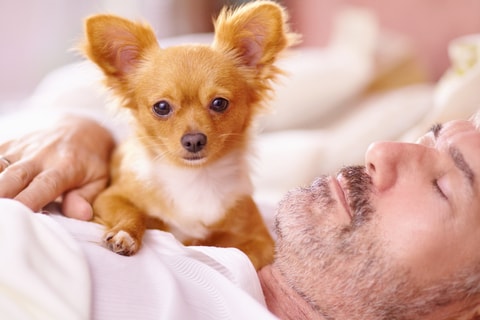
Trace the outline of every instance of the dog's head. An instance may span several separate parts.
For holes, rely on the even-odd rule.
[[[159,47],[155,34],[148,25],[134,22],[112,15],[97,15],[86,19],[86,39],[83,52],[100,67],[106,76],[106,85],[123,101],[122,106],[130,109],[135,119],[137,134],[141,143],[146,145],[154,157],[167,159],[181,165],[196,165],[213,161],[232,150],[244,148],[253,118],[262,108],[262,104],[272,91],[271,83],[281,71],[274,65],[280,52],[293,43],[294,35],[288,31],[286,14],[280,6],[270,1],[255,1],[233,10],[223,9],[215,22],[215,37],[211,46],[199,45],[187,45],[165,48]]]

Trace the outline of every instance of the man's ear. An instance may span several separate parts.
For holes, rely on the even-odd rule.
[[[96,15],[86,19],[85,26],[86,40],[83,47],[85,54],[100,67],[108,78],[114,77],[121,81],[135,68],[142,59],[147,49],[158,45],[154,32],[148,25],[137,23],[112,15]]]
[[[236,9],[223,9],[215,22],[215,38],[213,46],[218,49],[224,52],[233,52],[235,56],[243,66],[257,68],[273,64],[278,54],[292,43],[293,35],[288,32],[287,20],[287,16],[283,8],[274,2],[270,1],[253,1],[242,6]]]

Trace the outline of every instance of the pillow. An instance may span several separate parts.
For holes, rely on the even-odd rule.
[[[400,139],[406,141],[414,141],[421,135],[427,131],[432,124],[437,123],[441,123],[455,119],[467,119],[480,109],[480,34],[473,34],[460,37],[452,41],[449,45],[448,50],[451,66],[440,79],[435,89],[433,99],[433,106],[430,112],[409,131]]]

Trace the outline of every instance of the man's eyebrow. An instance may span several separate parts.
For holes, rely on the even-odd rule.
[[[449,153],[456,167],[462,171],[472,187],[473,189],[474,184],[475,176],[474,172],[465,160],[462,154],[459,149],[455,146],[450,146],[449,149]]]
[[[474,187],[475,175],[473,171],[469,165],[465,160],[462,153],[460,151],[455,145],[451,145],[448,150],[449,154],[453,161],[456,167],[463,172],[464,176],[466,177],[470,184],[472,188]],[[429,131],[433,133],[435,140],[439,138],[441,130],[443,128],[442,124],[434,124]]]
[[[431,131],[436,139],[437,139],[442,128],[442,124],[441,123],[437,123],[433,125],[432,126],[429,131],[430,133]]]

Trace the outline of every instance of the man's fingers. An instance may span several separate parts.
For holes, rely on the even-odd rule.
[[[33,162],[19,162],[12,164],[3,170],[0,174],[0,197],[11,198],[15,197],[24,189],[29,185],[38,173],[38,166]]]
[[[62,213],[68,217],[86,221],[91,220],[93,216],[93,210],[91,204],[83,197],[81,195],[77,190],[73,190],[64,195],[62,203]]]
[[[63,193],[72,184],[72,180],[68,173],[68,170],[61,171],[54,169],[44,171],[39,174],[31,181],[29,185],[13,198],[23,203],[34,211],[38,211],[47,204],[53,201]]]
[[[65,216],[82,220],[91,220],[93,216],[93,210],[91,205],[94,199],[98,194],[98,193],[104,189],[107,183],[107,178],[103,179],[100,179],[86,185],[77,189],[72,190],[66,193],[63,198],[62,211]]]

